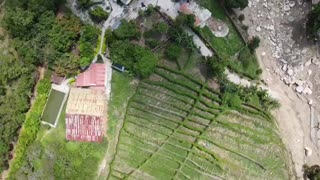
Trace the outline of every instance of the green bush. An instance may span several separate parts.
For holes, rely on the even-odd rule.
[[[146,45],[150,47],[152,49],[153,49],[160,45],[160,42],[154,39],[146,39],[145,41]]]
[[[10,166],[10,168],[9,177],[10,177],[19,170],[19,169],[23,163],[26,155],[26,151],[30,144],[34,143],[33,142],[36,138],[38,131],[40,127],[40,120],[43,109],[45,105],[51,88],[51,84],[50,79],[47,78],[40,81],[37,87],[37,97],[32,107],[28,113],[26,115],[26,119],[21,131],[19,137],[16,147],[15,153],[15,157],[12,162]]]
[[[94,9],[89,11],[89,14],[90,16],[93,20],[94,21],[99,23],[108,19],[109,15],[109,13],[105,11],[104,11],[102,7],[99,6],[95,8]]]
[[[116,41],[110,45],[110,55],[113,62],[122,64],[124,66],[135,74],[143,78],[147,77],[153,72],[158,61],[158,57],[154,54],[151,51],[151,50],[132,43],[128,41]]]
[[[168,59],[173,61],[178,59],[180,56],[182,51],[182,47],[176,44],[172,44],[170,45],[169,45],[165,51],[165,53]]]
[[[228,105],[228,106],[233,108],[237,108],[241,107],[242,101],[239,95],[232,93],[226,92],[227,93],[223,94],[222,100],[223,98],[223,104]]]
[[[129,21],[129,22],[123,19],[122,21],[121,19],[121,23],[120,27],[115,30],[114,29],[114,34],[118,40],[124,40],[131,39],[129,40],[136,39],[140,38],[141,34],[140,33],[139,28],[135,23],[134,21]]]
[[[309,13],[307,17],[308,19],[306,25],[306,32],[309,38],[313,39],[314,40],[318,40],[320,39],[319,35],[320,27],[320,4],[317,4],[314,9]]]
[[[254,52],[255,49],[259,47],[260,42],[260,38],[257,36],[255,36],[249,43],[249,47],[252,52]]]

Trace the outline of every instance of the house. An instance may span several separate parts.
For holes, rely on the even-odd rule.
[[[91,65],[90,66],[85,72],[84,72],[78,75],[76,82],[76,86],[79,87],[103,87],[105,86],[106,72],[106,66],[105,64],[95,63]]]
[[[59,76],[55,73],[54,72],[51,76],[51,82],[55,84],[60,85],[65,79],[65,77]]]
[[[72,141],[100,142],[102,142],[105,134],[106,128],[106,99],[104,91],[96,88],[91,89],[79,88],[71,88],[67,105],[66,110],[66,116],[65,120],[66,126],[66,139]]]
[[[190,3],[185,2],[183,3],[182,3],[179,9],[179,13],[180,12],[184,14],[194,14],[195,16],[195,26],[197,26],[204,27],[209,19],[211,18],[211,12],[207,9],[202,8],[200,7],[195,3],[194,2]]]

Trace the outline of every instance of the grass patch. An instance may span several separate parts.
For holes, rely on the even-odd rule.
[[[65,93],[52,89],[49,96],[46,106],[43,112],[42,119],[42,120],[51,124],[54,124],[58,115],[59,115],[59,111],[61,106],[62,106],[63,100],[65,96]]]

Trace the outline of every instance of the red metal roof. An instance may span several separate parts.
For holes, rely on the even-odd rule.
[[[183,13],[184,14],[193,14],[192,10],[190,9],[188,3],[183,3],[180,7],[179,11]],[[195,17],[195,21],[194,25],[197,26],[199,26],[201,23],[202,22],[200,18],[196,16]]]
[[[97,142],[102,142],[104,134],[104,121],[102,117],[86,115],[72,114],[67,114],[66,117],[66,138],[67,140],[76,141]]]
[[[76,82],[76,86],[80,87],[89,86],[98,86],[103,87],[105,84],[106,66],[105,64],[96,63],[94,64],[93,64],[84,72],[78,75]]]
[[[180,7],[179,11],[185,14],[192,14],[192,12],[189,8],[188,3],[183,3]]]

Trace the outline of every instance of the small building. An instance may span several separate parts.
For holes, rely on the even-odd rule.
[[[205,27],[207,21],[211,18],[211,12],[207,9],[202,8],[200,7],[195,3],[194,2],[190,3],[184,2],[186,3],[182,3],[179,9],[179,13],[180,12],[184,14],[194,14],[195,16],[195,26]]]
[[[51,82],[55,84],[60,85],[65,79],[65,77],[59,76],[55,73],[54,72],[51,76]]]
[[[121,72],[124,72],[125,71],[125,67],[122,65],[117,63],[113,63],[115,64],[112,64],[112,68],[117,70]]]
[[[104,90],[93,88],[94,89],[76,88],[71,88],[67,105],[66,110],[66,139],[72,141],[100,142],[102,142],[106,129],[106,99],[105,95]]]
[[[106,72],[106,66],[105,64],[95,63],[91,65],[90,66],[85,72],[84,72],[78,75],[76,82],[76,86],[79,87],[103,87],[105,86]]]

